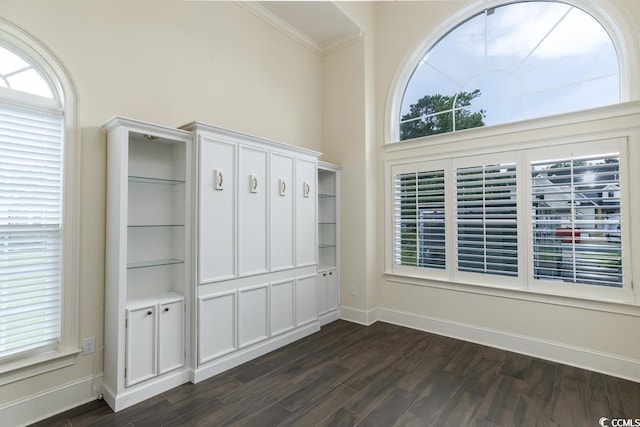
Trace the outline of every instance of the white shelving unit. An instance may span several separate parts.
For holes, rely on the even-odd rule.
[[[318,275],[317,279],[318,299],[318,311],[320,322],[323,325],[339,318],[340,273],[339,268],[340,251],[339,236],[340,200],[339,196],[340,188],[340,167],[324,162],[319,162],[317,174],[318,190],[318,246],[317,250],[318,256]]]
[[[106,401],[116,411],[190,380],[186,364],[189,336],[186,320],[191,281],[191,146],[193,137],[191,133],[123,118],[113,118],[102,127],[108,132],[107,238],[105,312],[105,362],[104,395]]]

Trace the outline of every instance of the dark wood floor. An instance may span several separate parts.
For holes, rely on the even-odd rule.
[[[115,414],[101,401],[92,402],[41,422],[37,426],[253,426],[447,426],[598,426],[600,418],[640,418],[640,384],[600,374],[513,353],[380,322],[366,327],[339,320],[324,327],[318,333],[198,384],[186,384]]]

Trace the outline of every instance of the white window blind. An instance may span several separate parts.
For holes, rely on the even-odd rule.
[[[493,274],[507,276],[518,276],[518,255],[516,185],[516,164],[486,165],[458,168],[456,174],[457,270],[467,272]]]
[[[534,263],[534,279],[566,282],[619,288],[623,286],[622,266],[619,152],[585,157],[571,157],[533,162],[531,169],[533,257]]]
[[[61,300],[62,161],[63,157],[63,115],[28,110],[0,104],[0,361],[32,350],[52,348],[56,345],[60,336]]]
[[[440,269],[445,269],[446,260],[445,255],[446,238],[445,233],[445,195],[444,170],[405,173],[395,175],[394,186],[395,201],[394,205],[395,225],[395,264],[400,265],[414,266]]]

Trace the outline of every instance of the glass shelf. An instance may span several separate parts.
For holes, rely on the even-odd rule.
[[[134,176],[129,176],[128,179],[129,182],[138,183],[154,184],[167,185],[176,185],[183,184],[186,182],[183,180],[178,180],[166,179],[146,177]]]
[[[318,248],[322,249],[323,248],[334,248],[337,246],[334,244],[320,244],[319,243]]]
[[[151,260],[132,262],[127,263],[127,269],[131,269],[152,267],[170,265],[176,264],[180,264],[184,263],[184,260],[176,259],[162,259],[158,260]]]
[[[319,193],[318,196],[320,198],[334,198],[337,197],[333,194],[329,194]]]
[[[335,222],[320,222],[317,224],[322,225],[334,225],[337,223]]]

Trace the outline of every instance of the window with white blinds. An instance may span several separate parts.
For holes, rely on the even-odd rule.
[[[394,185],[395,200],[394,207],[396,220],[394,237],[395,243],[395,264],[400,265],[440,269],[444,269],[446,264],[445,251],[446,242],[445,237],[445,208],[444,201],[445,197],[444,170],[403,173],[395,176]]]
[[[390,164],[392,182],[393,251],[387,267],[391,273],[440,281],[487,286],[611,301],[632,301],[631,272],[627,260],[631,259],[631,243],[629,233],[629,206],[626,180],[629,144],[625,138],[550,145],[478,155]]]
[[[610,153],[576,157],[567,157],[550,160],[542,160],[531,162],[532,228],[534,269],[533,274],[534,279],[619,288],[623,286],[622,259],[620,153]]]
[[[508,276],[518,276],[518,262],[517,213],[516,198],[517,194],[516,183],[516,164],[481,165],[456,169],[456,226],[457,271],[492,274]]]
[[[55,347],[60,337],[61,321],[62,230],[63,118],[61,114],[49,113],[0,104],[0,353],[0,361],[34,350]]]

